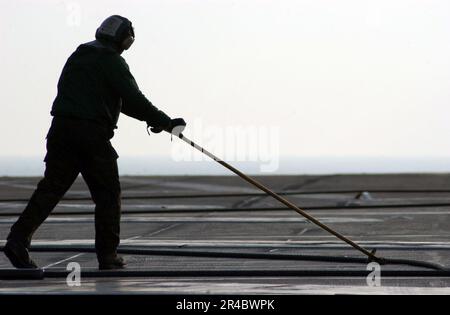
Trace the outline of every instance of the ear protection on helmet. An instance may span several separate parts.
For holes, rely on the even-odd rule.
[[[96,39],[101,39],[112,42],[119,46],[121,49],[126,50],[130,48],[133,43],[135,39],[134,29],[131,22],[127,19],[118,15],[114,15],[107,18],[99,27],[96,32]]]
[[[121,46],[122,49],[127,50],[130,48],[133,43],[135,39],[134,36],[130,35],[128,36],[122,41]]]
[[[130,27],[128,36],[123,40],[121,44],[121,48],[125,50],[129,49],[134,42],[135,38],[134,33],[134,29],[131,25],[131,21],[130,23]]]

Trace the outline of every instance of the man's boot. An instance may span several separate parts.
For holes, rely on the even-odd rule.
[[[126,263],[122,257],[115,254],[109,254],[111,255],[106,255],[98,256],[99,268],[101,270],[124,269],[123,268],[125,267]]]
[[[7,241],[3,251],[15,268],[27,269],[38,268],[34,261],[29,257],[28,249],[20,242],[13,239]]]

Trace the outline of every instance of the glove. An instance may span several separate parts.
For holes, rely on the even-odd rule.
[[[181,118],[174,118],[176,119],[172,119],[167,127],[151,127],[150,130],[154,133],[159,133],[163,130],[173,134],[179,135],[184,129],[186,125],[186,122]]]

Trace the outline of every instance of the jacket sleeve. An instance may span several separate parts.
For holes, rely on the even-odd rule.
[[[111,86],[119,95],[122,99],[122,105],[121,112],[128,116],[142,121],[146,121],[151,127],[165,127],[169,125],[171,120],[170,117],[153,105],[144,95],[140,90],[134,78],[129,69],[128,65],[122,57],[115,55],[110,55],[105,58],[104,68],[107,80]]]

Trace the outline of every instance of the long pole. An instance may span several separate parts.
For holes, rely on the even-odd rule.
[[[246,181],[260,189],[277,200],[298,213],[304,217],[311,222],[345,242],[368,257],[370,261],[381,261],[381,259],[375,256],[375,251],[371,252],[339,233],[335,231],[292,203],[274,192],[257,181],[246,175],[231,165],[224,161],[205,149],[195,143],[181,133],[176,135],[185,142],[206,155],[223,166],[239,176]]]

